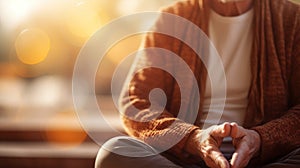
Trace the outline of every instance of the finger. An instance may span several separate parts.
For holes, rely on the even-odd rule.
[[[218,167],[224,168],[228,168],[230,167],[229,163],[226,158],[225,158],[221,152],[216,151],[212,153],[212,157],[216,165],[218,165]]]
[[[230,124],[231,126],[231,131],[230,135],[231,134],[230,136],[233,138],[243,138],[241,137],[245,136],[245,130],[241,127],[236,124],[236,123],[232,123]]]
[[[229,136],[230,136],[231,130],[231,125],[228,123],[226,122],[221,125],[215,127],[211,132],[211,136],[216,137],[223,138]]]
[[[237,161],[239,157],[239,153],[235,152],[232,156],[231,160],[230,161],[231,168],[237,168],[238,166]]]
[[[243,145],[241,142],[238,146],[238,147],[235,152],[232,156],[232,158],[230,162],[230,163],[232,167],[233,168],[241,167],[245,167],[248,163],[250,159],[250,157],[248,153],[249,153],[249,148],[247,148],[247,145]]]
[[[231,126],[231,137],[233,138],[237,138],[237,135],[239,131],[238,129],[239,129],[237,124],[236,123],[232,123],[230,124]]]
[[[207,166],[212,167],[229,168],[230,166],[229,162],[226,159],[223,155],[219,150],[218,148],[214,146],[210,146],[204,153],[206,155],[204,155],[205,157],[203,158],[204,160],[207,165]]]

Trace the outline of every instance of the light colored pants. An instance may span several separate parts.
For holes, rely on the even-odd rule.
[[[123,137],[116,137],[106,142],[100,149],[97,156],[95,164],[95,168],[182,168],[207,168],[203,161],[198,163],[197,165],[187,165],[180,163],[175,163],[171,161],[162,155],[158,154],[156,150],[150,146],[140,141],[130,137],[121,136]],[[275,163],[263,166],[263,168],[300,168],[300,147],[284,157],[280,159]]]

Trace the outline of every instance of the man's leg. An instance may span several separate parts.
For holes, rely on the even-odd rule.
[[[264,168],[299,168],[300,166],[300,148],[297,148],[297,149],[293,151],[287,155],[280,159],[274,163],[269,164],[263,167]]]
[[[98,153],[95,164],[95,168],[121,168],[119,167],[126,168],[138,167],[147,168],[179,168],[179,166],[160,155],[150,146],[138,140],[128,137],[122,136],[124,137],[116,137],[106,142],[101,148]]]

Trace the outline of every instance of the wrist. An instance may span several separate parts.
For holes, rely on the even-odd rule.
[[[195,129],[195,130],[191,132],[184,148],[185,151],[193,155],[197,155],[199,154],[199,150],[198,148],[200,145],[200,140],[201,132],[203,132],[199,129]]]
[[[254,141],[253,140],[253,145],[255,150],[254,151],[254,155],[253,155],[254,157],[259,155],[261,147],[261,139],[260,135],[257,131],[253,130],[251,130],[251,134]]]

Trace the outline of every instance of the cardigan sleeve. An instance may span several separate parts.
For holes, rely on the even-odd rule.
[[[266,124],[252,128],[260,134],[261,140],[261,151],[260,158],[261,156],[261,161],[265,163],[273,161],[277,158],[281,157],[295,149],[300,147],[300,84],[300,25],[300,13],[298,10],[296,19],[298,19],[298,23],[294,30],[294,38],[291,56],[291,72],[289,80],[289,108],[284,114],[283,116],[279,118],[266,123]]]
[[[166,150],[167,148],[172,147],[171,149],[175,154],[180,155],[183,151],[187,138],[192,131],[198,128],[177,118],[177,112],[175,111],[170,112],[168,107],[171,99],[177,99],[181,96],[173,93],[174,79],[169,73],[161,69],[152,66],[152,65],[167,66],[174,66],[167,63],[171,61],[160,55],[161,53],[151,50],[149,52],[145,52],[142,54],[138,54],[133,67],[139,69],[132,75],[123,88],[123,92],[119,101],[119,106],[122,114],[122,118],[126,132],[130,135],[138,138],[158,149]],[[174,44],[171,38],[161,34],[149,33],[146,37],[142,48],[157,47],[162,47],[166,49],[172,44]],[[166,103],[162,96],[154,96],[156,99],[150,99],[149,96],[152,90],[160,88],[166,96]],[[146,66],[148,68],[140,68]]]
[[[144,39],[141,49],[146,51],[141,54],[137,54],[136,59],[132,67],[136,72],[128,76],[127,83],[125,83],[119,101],[119,108],[122,114],[122,119],[127,133],[132,136],[136,137],[156,148],[163,151],[169,148],[169,150],[180,158],[184,153],[184,147],[189,136],[192,131],[199,128],[178,118],[178,109],[180,107],[180,100],[179,104],[175,104],[178,108],[170,107],[171,106],[170,102],[182,99],[181,95],[174,92],[174,87],[178,88],[178,84],[171,74],[162,69],[156,67],[154,66],[167,67],[170,69],[175,68],[170,57],[164,57],[160,51],[154,49],[164,49],[169,51],[174,54],[176,49],[180,49],[180,41],[172,37],[163,34],[152,32],[148,32]],[[167,31],[173,31],[174,25],[168,20],[161,20],[164,18],[159,18],[154,27],[154,31],[158,27],[165,29],[171,29]],[[154,99],[149,98],[150,92],[157,89],[160,89],[165,93],[166,103],[162,96],[156,95]],[[166,24],[170,26],[163,26],[160,24]],[[190,88],[183,88],[188,90]],[[144,50],[148,48],[149,50]]]
[[[122,114],[122,118],[126,132],[132,136],[138,138],[154,147],[163,151],[167,149],[181,160],[190,162],[199,159],[187,154],[184,148],[189,137],[194,130],[199,129],[189,118],[197,118],[191,114],[191,110],[188,105],[183,112],[183,116],[186,114],[187,118],[182,118],[181,117],[180,109],[187,104],[191,102],[189,94],[183,94],[183,89],[191,94],[195,85],[188,85],[181,89],[176,80],[176,76],[180,76],[184,83],[189,83],[191,77],[187,74],[182,74],[181,66],[174,61],[174,57],[179,57],[186,62],[189,67],[194,63],[191,58],[193,58],[191,49],[187,49],[179,39],[163,34],[155,32],[155,30],[164,30],[161,32],[172,32],[184,36],[186,33],[186,25],[178,25],[177,20],[161,14],[152,28],[153,32],[148,32],[145,37],[141,47],[142,50],[150,48],[141,54],[137,54],[136,59],[131,68],[138,69],[132,76],[129,75],[119,100],[119,109]],[[191,14],[198,13],[198,0],[180,1],[168,7],[161,10],[163,12],[178,15],[187,19],[195,16]],[[149,95],[158,88],[165,93],[166,103],[163,99],[164,96],[156,95],[154,99]],[[158,65],[174,72],[175,77],[171,74],[162,69],[154,67],[153,65]],[[169,51],[170,57],[165,57],[163,53],[156,49],[163,49]],[[182,56],[190,58],[189,63]],[[195,97],[194,101],[198,100]],[[141,67],[148,67],[141,69]]]
[[[278,119],[269,122],[263,125],[252,128],[257,131],[260,135],[261,139],[261,149],[260,158],[262,163],[267,163],[275,160],[276,158],[281,157],[294,149],[299,148],[300,144],[300,133],[299,129],[300,121],[300,105],[298,104],[292,108],[282,117]]]

